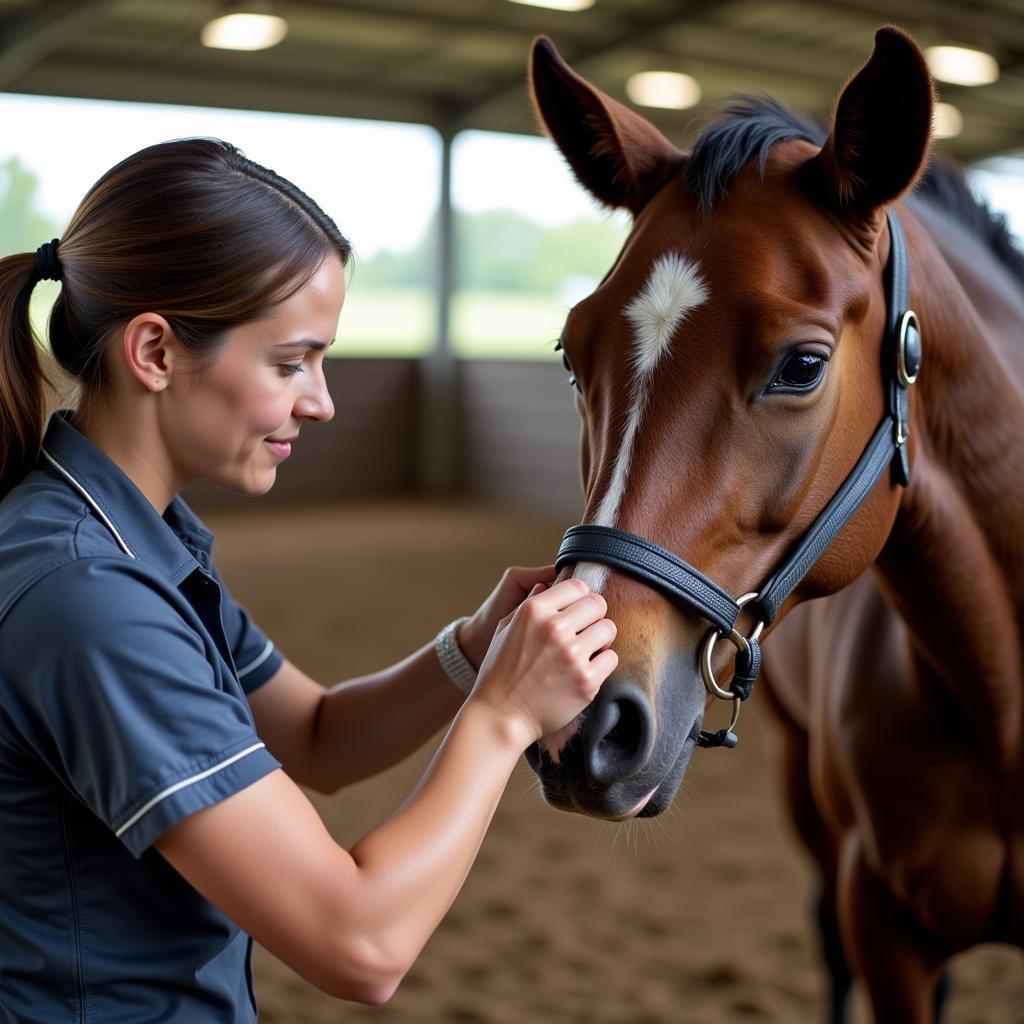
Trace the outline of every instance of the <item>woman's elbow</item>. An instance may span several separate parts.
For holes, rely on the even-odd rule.
[[[349,943],[349,948],[345,949],[312,980],[319,988],[335,998],[376,1006],[387,1003],[395,993],[411,964],[386,955],[368,945],[363,945],[361,949],[353,950]]]

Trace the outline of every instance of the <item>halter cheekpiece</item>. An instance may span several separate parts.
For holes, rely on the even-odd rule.
[[[58,238],[54,238],[50,242],[42,244],[35,252],[34,269],[36,280],[49,280],[60,281],[62,277],[62,268],[57,255]]]
[[[895,213],[889,212],[890,253],[884,276],[887,311],[882,372],[887,410],[860,458],[831,500],[761,589],[734,599],[727,591],[691,565],[651,541],[614,528],[587,524],[572,527],[565,532],[556,560],[557,571],[581,561],[600,563],[628,574],[690,608],[712,624],[702,647],[700,666],[706,690],[714,698],[734,701],[730,725],[713,733],[700,729],[695,742],[703,747],[736,746],[735,728],[740,702],[748,698],[761,667],[760,634],[773,621],[779,609],[836,536],[864,502],[888,468],[894,483],[905,487],[909,482],[909,390],[918,377],[922,348],[920,328],[916,314],[909,308],[909,261],[903,228]],[[712,656],[714,645],[723,638],[737,648],[735,671],[728,690],[715,679]],[[734,628],[741,608],[747,604],[758,622],[747,637]]]

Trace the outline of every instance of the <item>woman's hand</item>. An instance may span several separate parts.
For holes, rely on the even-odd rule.
[[[617,666],[617,656],[609,647],[616,635],[616,625],[606,617],[606,600],[577,579],[567,579],[548,589],[538,583],[512,614],[505,617],[499,624],[483,662],[470,701],[490,707],[522,745],[521,749],[568,724],[594,699],[601,685]]]
[[[517,609],[538,583],[548,587],[555,579],[555,566],[538,567],[514,567],[507,569],[492,592],[477,611],[458,631],[456,638],[464,653],[474,667],[479,669],[500,621]]]

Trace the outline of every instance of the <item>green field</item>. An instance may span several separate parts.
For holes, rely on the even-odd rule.
[[[470,358],[550,358],[567,311],[558,300],[541,295],[491,291],[462,291],[454,295],[451,316],[452,348],[458,355]],[[332,354],[336,356],[405,356],[422,354],[434,344],[437,312],[433,294],[427,289],[360,290],[355,286],[347,297],[341,320],[338,339]]]
[[[452,311],[452,346],[457,355],[467,358],[507,358],[542,359],[555,357],[553,346],[568,310],[553,297],[494,291],[466,291],[455,294]],[[424,354],[434,343],[437,313],[433,294],[427,289],[362,290],[353,286],[345,302],[336,343],[330,354],[335,357],[406,357]],[[45,281],[32,297],[32,319],[38,335],[42,338],[47,317],[58,287]]]

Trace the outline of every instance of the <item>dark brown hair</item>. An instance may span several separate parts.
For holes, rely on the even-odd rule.
[[[346,265],[352,250],[332,219],[292,183],[247,158],[232,145],[217,139],[187,139],[150,146],[121,161],[94,184],[72,217],[56,248],[63,282],[48,323],[49,345],[57,362],[91,395],[104,386],[104,351],[115,330],[143,311],[165,316],[183,346],[197,355],[214,354],[228,329],[259,318],[303,286],[332,252]],[[44,427],[44,377],[29,318],[29,301],[37,279],[33,253],[0,258],[0,497],[25,475],[38,455]]]

